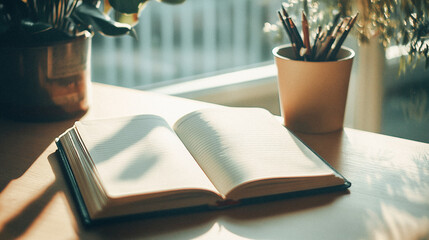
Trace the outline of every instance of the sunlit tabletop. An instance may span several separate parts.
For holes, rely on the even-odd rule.
[[[352,186],[348,191],[328,193],[288,199],[207,212],[198,212],[151,218],[140,218],[116,222],[88,228],[82,226],[57,156],[54,139],[72,125],[76,119],[50,123],[15,122],[7,119],[0,119],[0,239],[30,238],[35,239],[73,239],[77,238],[106,239],[131,238],[172,239],[335,239],[429,239],[429,148],[428,144],[351,129],[347,129],[329,134],[313,135],[297,134],[300,138],[352,182]],[[173,122],[187,112],[211,105],[206,103],[140,91],[93,83],[93,102],[90,110],[83,118],[88,119],[148,113],[158,114]]]

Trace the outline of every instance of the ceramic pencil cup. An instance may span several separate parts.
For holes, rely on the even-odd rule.
[[[280,100],[281,112],[286,127],[293,131],[308,133],[323,133],[335,131],[343,128],[345,109],[349,83],[353,61],[355,54],[353,50],[346,47],[342,47],[333,61],[315,62],[296,60],[294,51],[290,45],[282,45],[273,49],[273,53],[278,72],[278,88]]]

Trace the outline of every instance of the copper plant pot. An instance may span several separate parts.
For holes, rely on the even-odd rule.
[[[89,107],[89,90],[91,81],[90,76],[91,42],[91,34],[66,41],[61,41],[48,45],[25,47],[0,47],[0,103],[1,115],[19,120],[34,121],[49,121],[60,120],[75,117],[81,115],[87,111]]]

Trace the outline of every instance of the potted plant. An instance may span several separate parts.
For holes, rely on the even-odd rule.
[[[404,73],[406,69],[413,68],[419,64],[424,63],[427,69],[429,65],[429,2],[425,0],[360,0],[356,1],[340,0],[335,1],[315,0],[288,0],[285,4],[292,17],[297,18],[302,10],[307,14],[314,37],[319,25],[324,26],[335,20],[335,16],[344,17],[359,13],[359,16],[351,35],[355,35],[361,44],[360,55],[359,74],[355,74],[356,80],[354,86],[354,102],[352,107],[354,112],[353,127],[371,131],[380,131],[381,121],[382,100],[383,94],[389,90],[382,81],[385,73],[384,53],[382,48],[393,46],[397,49],[405,50],[400,55],[399,74]],[[406,105],[401,103],[402,106],[394,106],[405,111],[411,111],[416,108],[421,112],[426,109],[427,91],[421,88],[428,85],[419,84],[418,88],[413,86],[404,96]],[[281,23],[274,24],[266,23],[264,30],[269,33],[271,38],[283,41],[285,33],[282,28]],[[405,88],[410,81],[401,84],[398,89],[405,94]],[[422,80],[427,79],[426,75],[422,74]],[[390,76],[388,81],[393,82]]]
[[[0,0],[0,114],[19,119],[34,120],[56,120],[68,118],[83,114],[89,107],[89,101],[91,42],[92,34],[99,33],[109,36],[115,36],[127,34],[136,37],[133,25],[137,22],[139,14],[146,5],[148,0],[36,0]],[[175,4],[185,0],[161,0],[161,2]]]
[[[408,57],[402,57],[401,60],[400,72],[405,71],[405,64],[412,64],[421,59],[425,62],[426,69],[429,67],[429,2],[426,0],[417,0],[413,1],[407,0],[360,0],[356,1],[340,0],[335,1],[315,0],[301,0],[297,1],[289,1],[285,4],[291,9],[292,14],[298,15],[302,8],[309,17],[309,22],[313,29],[317,29],[317,25],[326,25],[333,19],[336,14],[343,16],[349,16],[357,12],[360,12],[354,31],[361,43],[366,43],[372,38],[378,38],[384,47],[395,45],[402,45],[407,47],[408,53]],[[282,41],[282,33],[280,23],[277,26],[267,23],[264,30],[271,33],[278,40]],[[294,14],[293,10],[297,11]]]

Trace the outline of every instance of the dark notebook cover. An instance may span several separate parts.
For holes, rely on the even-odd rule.
[[[156,212],[142,213],[137,213],[132,215],[128,215],[99,219],[91,219],[82,196],[70,165],[62,145],[58,139],[55,140],[58,150],[60,162],[68,183],[71,189],[72,194],[83,225],[86,227],[97,225],[109,222],[125,220],[135,218],[142,218],[166,216],[168,215],[186,213],[200,211],[208,211],[230,207],[237,205],[245,205],[278,200],[295,197],[299,197],[344,190],[350,187],[351,183],[348,181],[322,158],[316,153],[314,153],[346,181],[343,185],[293,192],[280,194],[241,200],[238,202],[231,203],[227,201],[225,204],[221,204],[217,207],[209,206],[198,206],[179,209],[165,210]]]

